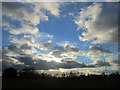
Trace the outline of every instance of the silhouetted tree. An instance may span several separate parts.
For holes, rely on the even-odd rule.
[[[66,74],[64,72],[62,75],[62,78],[65,78],[66,76]]]
[[[36,77],[36,79],[38,75],[39,74],[35,73],[34,68],[25,68],[20,71],[19,72],[19,77],[22,78],[26,79],[31,78],[31,79]]]
[[[3,73],[2,77],[6,79],[12,79],[17,77],[17,70],[14,68],[11,67],[6,69],[3,71]]]
[[[77,77],[76,74],[77,73],[70,72],[68,76],[70,77],[68,78],[73,78]]]

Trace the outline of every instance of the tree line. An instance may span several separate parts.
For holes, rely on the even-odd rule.
[[[93,74],[88,74],[86,75],[82,73],[72,73],[74,72],[66,73],[61,74],[63,75],[55,74],[55,75],[43,73],[40,74],[36,72],[34,68],[25,68],[19,71],[18,72],[15,68],[9,67],[11,68],[7,68],[3,71],[2,78],[5,79],[120,79],[120,73],[118,72],[109,74],[109,75],[103,72],[103,73],[99,75]]]

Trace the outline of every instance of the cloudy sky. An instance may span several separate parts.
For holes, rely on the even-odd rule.
[[[36,2],[3,2],[2,5],[2,44],[0,49],[2,50],[2,57],[0,63],[2,62],[3,67],[1,68],[13,67],[19,70],[26,67],[33,67],[38,70],[55,73],[66,72],[72,71],[75,72],[96,73],[100,73],[105,72],[105,65],[107,68],[107,72],[109,73],[118,71],[118,62],[119,64],[118,55],[118,3],[105,3],[73,2],[69,3],[65,2]]]

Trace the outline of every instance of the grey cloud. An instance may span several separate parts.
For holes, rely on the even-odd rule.
[[[111,64],[112,63],[120,64],[120,60],[112,60]]]
[[[32,66],[34,64],[34,60],[30,57],[20,57],[17,59],[21,62],[22,62],[26,65],[28,65]]]
[[[55,46],[54,48],[55,50],[64,51],[64,47],[59,46]]]
[[[109,62],[105,62],[100,60],[96,62],[95,65],[98,66],[106,66],[104,65],[109,66],[110,66]]]
[[[54,55],[56,57],[60,58],[61,56],[61,54],[66,53],[64,51],[60,51],[56,50],[58,51],[54,50],[52,53],[52,55]]]
[[[48,42],[44,42],[39,44],[39,49],[44,50],[49,50],[51,47],[51,43],[53,42],[49,41]]]
[[[103,49],[102,47],[98,46],[90,46],[89,51],[88,52],[92,54],[102,53],[101,54],[103,53],[105,55],[111,55],[113,53],[109,50]]]
[[[27,44],[24,44],[20,46],[20,49],[27,49],[31,50],[33,48]]]
[[[116,65],[120,64],[120,61],[118,57],[116,58],[111,56],[107,58],[106,61],[110,63],[112,65],[118,64]]]
[[[106,53],[113,53],[109,50],[106,50],[99,46],[92,46],[91,45],[90,50],[100,51]]]
[[[7,48],[12,51],[17,50],[18,50],[18,47],[15,45],[8,45]]]
[[[54,47],[54,51],[53,49],[52,54],[53,55],[57,57],[61,57],[62,54],[67,53],[65,54],[73,52],[73,54],[76,53],[74,54],[79,53],[80,49],[79,48],[74,46],[75,47],[68,45],[66,47],[58,46]]]
[[[60,46],[58,46],[54,47],[54,50],[52,51],[52,55],[54,55],[56,57],[61,57],[61,53],[62,54],[66,52],[65,48]]]
[[[61,63],[53,61],[50,61],[38,59],[34,59],[34,54],[33,56],[31,55],[24,54],[20,55],[22,54],[17,55],[17,57],[14,55],[10,56],[6,53],[12,52],[11,51],[16,49],[14,48],[12,48],[17,46],[11,45],[7,47],[9,47],[10,48],[6,50],[9,50],[4,52],[8,52],[3,54],[3,59],[2,57],[3,61],[3,68],[10,67],[11,67],[11,66],[16,68],[21,67],[21,68],[28,67],[34,67],[36,69],[40,70],[44,69],[43,70],[47,69],[51,69],[66,68],[75,68],[80,67],[78,68],[82,67],[86,67],[86,65],[82,63],[78,63],[78,62],[72,60],[70,61],[66,60],[61,62]],[[3,49],[3,53],[4,51],[6,49]],[[17,49],[19,48],[15,48]],[[23,49],[25,49],[24,47]]]
[[[2,47],[2,54],[3,58],[14,56],[14,57],[28,54],[33,53],[36,51],[33,52],[34,48],[26,44],[20,45],[15,45],[11,44],[13,45],[9,45]]]
[[[108,62],[105,62],[101,60],[97,60],[99,61],[95,61],[94,63],[90,64],[88,64],[88,67],[94,68],[95,67],[102,67],[106,66],[110,66],[112,65]]]
[[[79,51],[79,48],[77,47],[75,47],[70,49],[72,50],[70,51],[77,52]]]
[[[49,61],[49,62],[45,60],[37,59],[33,59],[32,56],[27,57],[29,56],[24,56],[20,57],[12,57],[18,60],[20,62],[25,64],[21,64],[22,69],[24,67],[32,67],[36,69],[37,70],[45,70],[52,69],[67,68],[67,69],[74,68],[91,68],[102,67],[106,65],[109,66],[111,65],[107,62],[105,63],[102,61],[98,61],[93,64],[89,65],[86,65],[86,64],[75,61],[70,60],[72,61],[70,61],[64,60],[63,59],[61,63],[53,61]],[[4,62],[3,65],[4,66],[12,66],[16,68],[16,66],[18,67],[19,66],[20,68],[20,64],[17,65],[18,64],[13,64],[8,62],[2,61]]]
[[[65,61],[61,63],[60,63],[53,61],[47,62],[49,61],[38,59],[39,60],[34,60],[30,57],[19,57],[18,60],[22,62],[24,62],[25,65],[29,65],[30,67],[34,67],[36,69],[40,70],[44,69],[42,70],[48,69],[52,69],[65,68],[78,68],[87,67],[85,64],[76,62],[77,61]]]
[[[2,51],[3,53],[2,57],[3,55],[3,64],[5,67],[9,66],[13,66],[18,68],[19,67],[33,67],[38,70],[41,69],[41,70],[44,69],[51,69],[66,68],[92,68],[101,67],[106,66],[104,65],[110,66],[111,63],[109,62],[97,61],[91,64],[86,65],[86,64],[78,62],[73,60],[73,58],[63,58],[65,59],[60,61],[62,62],[51,61],[53,60],[49,61],[36,58],[34,58],[34,55],[28,54],[21,51],[22,50],[31,49],[29,45],[25,44],[24,44],[20,46],[13,45],[9,45],[5,47],[4,46]],[[53,51],[52,54],[57,57],[61,57],[60,55],[64,53],[73,52],[79,52],[77,47],[77,50],[76,47],[69,47],[69,50],[68,47],[66,47],[56,46]],[[97,47],[92,47],[91,49],[97,50],[101,50]],[[75,48],[73,49],[70,48]],[[15,53],[12,53],[13,52]]]
[[[20,47],[16,47],[18,46],[11,44],[13,45],[8,45],[4,47],[2,47],[2,54],[3,56],[9,53],[15,53],[12,55],[19,53],[21,53],[20,49],[18,48]]]

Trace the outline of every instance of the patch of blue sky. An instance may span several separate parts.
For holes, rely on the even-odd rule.
[[[84,56],[78,56],[76,60],[76,61],[81,62],[85,64],[89,64],[93,62],[93,60],[91,60],[91,59]]]
[[[75,17],[75,13],[76,15],[80,10],[81,8],[86,7],[86,6],[92,4],[90,3],[68,3],[68,4],[60,8],[60,17],[56,17],[47,13],[49,18],[50,19],[46,22],[45,20],[45,22],[41,22],[38,26],[39,29],[40,27],[40,32],[43,32],[54,36],[53,40],[52,38],[54,44],[58,43],[59,42],[66,41],[73,42],[77,43],[77,46],[83,50],[86,50],[86,47],[88,50],[88,48],[91,44],[91,39],[90,41],[86,41],[84,42],[79,40],[78,35],[82,37],[81,33],[86,31],[83,29],[82,29],[78,31],[77,30],[78,26],[72,21],[75,19],[73,16],[69,15],[69,13],[73,13]]]
[[[72,21],[71,23],[70,17],[64,18],[59,18],[51,17],[50,16],[49,21],[45,22],[43,22],[39,25],[38,26],[40,29],[40,31],[54,36],[54,40],[55,42],[66,41],[64,40],[68,41],[73,42],[77,40],[78,42],[79,40],[77,34],[77,32],[75,31],[77,27]]]
[[[9,32],[4,30],[2,32],[2,46],[6,46],[5,45],[11,44],[9,36]]]

